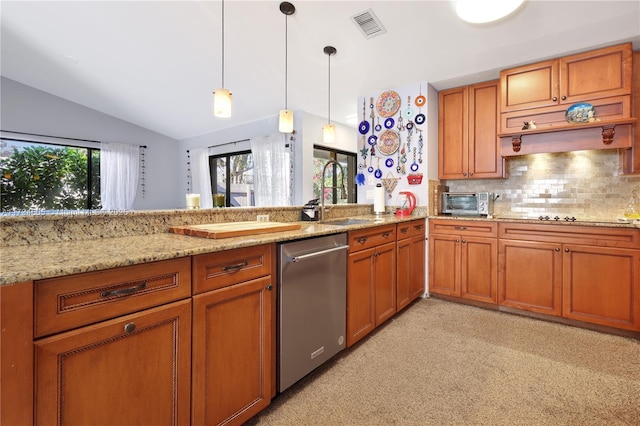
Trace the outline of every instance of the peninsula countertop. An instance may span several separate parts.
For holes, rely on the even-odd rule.
[[[427,215],[416,215],[405,217],[386,215],[380,217],[372,216],[358,216],[367,222],[363,223],[344,225],[332,225],[330,221],[324,223],[314,222],[296,222],[301,225],[301,229],[238,237],[215,239],[202,238],[165,232],[146,235],[139,235],[72,241],[67,241],[17,246],[1,247],[0,266],[0,285],[7,285],[22,282],[151,262],[264,244],[281,242],[351,231],[359,229],[420,219],[424,220]]]

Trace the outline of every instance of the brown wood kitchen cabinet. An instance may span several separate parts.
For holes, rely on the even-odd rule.
[[[500,133],[514,133],[522,130],[523,123],[534,120],[540,129],[550,126],[566,126],[565,111],[572,104],[580,102],[589,102],[594,105],[597,117],[603,120],[630,118],[632,83],[632,45],[627,43],[551,60],[526,65],[501,71],[500,79],[501,89],[500,111],[501,115]]]
[[[537,225],[510,223],[501,223],[499,227],[500,248],[499,259],[499,305],[564,317],[569,319],[634,331],[640,330],[640,229],[560,225]]]
[[[397,308],[398,312],[416,299],[425,293],[425,237],[426,225],[424,219],[407,222],[402,222],[397,225]]]
[[[489,221],[457,220],[447,220],[429,219],[429,289],[430,293],[461,298],[494,304],[497,303],[497,258],[498,254],[497,229],[497,223]]]
[[[504,161],[499,152],[498,128],[499,108],[498,80],[440,91],[439,96],[439,120],[438,124],[439,174],[439,179],[504,178]]]
[[[182,258],[95,272],[42,280],[34,282],[35,424],[159,424],[190,425],[191,319],[191,281],[190,258]]]
[[[396,225],[386,225],[349,232],[348,239],[350,247],[347,264],[347,347],[351,346],[396,313],[397,309],[396,300]]]
[[[192,396],[193,404],[192,423],[198,425],[241,424],[266,407],[275,393],[275,272],[275,245],[271,244],[193,256],[194,293],[193,300],[193,351]]]

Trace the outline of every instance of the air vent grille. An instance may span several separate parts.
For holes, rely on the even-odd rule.
[[[368,9],[351,17],[353,21],[367,39],[386,33],[386,30],[378,18],[375,14],[372,9]]]

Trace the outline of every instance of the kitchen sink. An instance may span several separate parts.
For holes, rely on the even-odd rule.
[[[375,221],[374,219],[336,219],[337,220],[332,220],[324,222],[324,224],[330,225],[343,226],[347,226],[354,225],[371,223]]]

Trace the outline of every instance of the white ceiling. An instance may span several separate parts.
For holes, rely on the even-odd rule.
[[[233,117],[221,120],[211,115],[211,92],[221,85],[221,1],[8,1],[0,2],[1,28],[1,75],[6,77],[180,140],[275,115],[284,107],[285,17],[279,10],[279,1],[225,0],[225,85],[233,94]],[[359,114],[357,97],[427,80],[438,89],[495,78],[499,69],[623,41],[633,41],[635,50],[640,48],[640,1],[554,1],[528,0],[514,15],[492,24],[467,24],[456,17],[452,1],[329,1],[293,0],[297,12],[288,18],[288,109],[303,110],[325,118],[328,111],[328,57],[322,52],[325,45],[337,47],[337,54],[331,58],[331,121],[346,123],[349,117]],[[354,15],[371,7],[386,28],[388,33],[366,40],[350,18]]]

